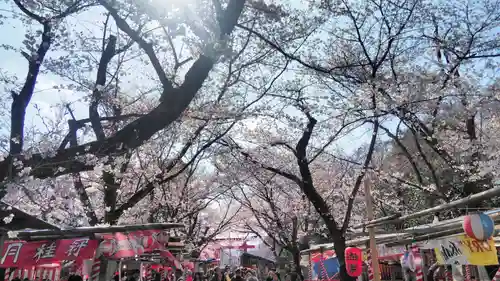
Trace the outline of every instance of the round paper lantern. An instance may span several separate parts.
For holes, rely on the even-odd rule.
[[[463,228],[468,237],[483,241],[488,240],[493,235],[494,229],[494,223],[492,219],[487,215],[483,213],[477,213],[475,214],[471,214],[464,217]]]
[[[345,261],[347,274],[352,277],[357,277],[361,275],[362,273],[362,268],[363,264],[362,257],[362,250],[358,248],[353,247],[349,247],[345,249]]]

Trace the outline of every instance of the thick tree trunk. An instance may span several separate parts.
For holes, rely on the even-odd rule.
[[[354,281],[357,279],[354,277],[352,277],[347,274],[346,266],[345,261],[345,254],[346,244],[345,237],[333,237],[334,243],[334,248],[339,264],[339,276],[341,281]]]
[[[291,281],[303,281],[304,279],[301,266],[300,267],[300,262],[301,258],[300,251],[299,252],[298,250],[293,252],[293,261],[294,265],[293,266],[295,272],[296,273],[291,276]]]

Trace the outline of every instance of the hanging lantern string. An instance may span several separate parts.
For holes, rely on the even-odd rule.
[[[496,273],[492,281],[500,281],[500,266]]]
[[[418,247],[414,246],[413,248],[412,246],[412,250],[415,258],[419,258],[420,259],[416,259],[420,262],[415,261],[415,269],[416,281],[422,281],[424,280],[423,276],[422,261],[420,258],[420,250]]]
[[[310,251],[309,256],[309,281],[312,281],[313,280],[313,276],[312,271],[313,271],[312,260],[312,256]]]
[[[448,266],[445,265],[445,275],[446,281],[453,281],[453,278],[452,273],[449,269]]]
[[[368,279],[369,281],[373,281],[374,277],[373,270],[373,266],[372,261],[371,250],[369,247],[367,250],[367,257],[368,275]]]
[[[465,265],[465,276],[466,281],[471,281],[471,274],[470,265]]]
[[[320,253],[321,257],[320,255],[320,263],[321,269],[323,273],[324,280],[330,281],[330,279],[328,275],[328,273],[325,266],[324,267],[324,262],[323,253]]]
[[[100,261],[99,257],[96,256],[93,261],[91,268],[91,272],[90,281],[97,281],[99,280],[100,268]]]

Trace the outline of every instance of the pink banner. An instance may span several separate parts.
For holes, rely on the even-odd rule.
[[[2,255],[0,261],[0,267],[4,268],[9,267],[21,267],[56,263],[63,260],[67,260],[86,259],[93,258],[98,245],[98,241],[87,238],[78,238],[76,239],[67,239],[52,241],[39,241],[35,242],[13,241],[5,242]]]

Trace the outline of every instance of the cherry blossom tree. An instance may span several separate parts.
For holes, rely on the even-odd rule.
[[[376,99],[378,114],[387,121],[380,128],[383,134],[392,139],[403,131],[414,132],[416,138],[441,158],[438,162],[445,164],[457,180],[457,188],[461,190],[451,197],[441,194],[441,200],[449,200],[479,191],[491,185],[479,168],[479,151],[466,156],[472,145],[477,150],[479,108],[485,106],[489,108],[497,101],[489,94],[471,94],[491,92],[488,88],[497,80],[492,71],[498,63],[498,42],[493,35],[498,19],[498,2],[481,1],[472,3],[467,1],[451,4],[435,1],[400,1],[396,2],[372,1],[360,5],[352,1],[331,1],[315,6],[323,17],[321,24],[329,25],[327,31],[319,34],[320,39],[308,41],[313,45],[308,49],[304,47],[301,56],[295,55],[290,49],[289,42],[271,40],[257,28],[242,27],[281,53],[285,57],[318,74],[318,81],[331,90],[337,100],[337,106],[346,106],[353,109],[350,115],[356,114],[372,123],[376,121],[366,117],[363,111],[355,108],[364,108],[369,102],[366,90],[372,88]],[[434,198],[442,191],[443,185],[434,172],[432,183],[426,182],[416,173],[415,184]],[[461,160],[454,159],[457,145],[464,146]],[[451,116],[453,120],[453,132],[447,121]],[[422,158],[424,169],[430,169],[427,162]],[[444,190],[450,190],[452,185],[446,182]],[[459,141],[448,144],[450,136]],[[320,46],[324,46],[323,52],[318,56]],[[338,96],[339,91],[350,93]],[[439,191],[428,191],[434,187]],[[401,125],[392,126],[395,121]],[[458,20],[465,24],[455,24]],[[468,163],[462,161],[469,158]]]
[[[275,254],[279,255],[278,249],[287,251],[292,255],[294,272],[297,272],[301,280],[303,280],[300,265],[300,250],[299,239],[308,229],[310,215],[310,206],[304,199],[303,203],[296,199],[301,197],[300,190],[288,187],[288,183],[270,173],[262,173],[252,170],[239,169],[239,172],[245,175],[242,178],[230,177],[223,178],[227,185],[234,185],[239,187],[239,190],[233,190],[234,197],[244,208],[248,213],[247,217],[242,221],[240,221],[240,227],[258,236]]]
[[[10,4],[28,27],[45,28],[28,34],[24,46],[3,45],[7,50],[28,58],[29,70],[24,83],[5,69],[0,73],[10,100],[0,108],[5,126],[10,128],[1,144],[6,154],[0,163],[3,199],[24,204],[41,216],[68,224],[118,223],[128,221],[185,221],[194,240],[205,241],[214,233],[230,226],[235,215],[256,233],[265,233],[296,254],[301,234],[324,230],[333,243],[341,264],[340,279],[349,280],[342,257],[352,222],[363,222],[364,206],[361,185],[369,170],[378,215],[406,212],[463,197],[490,187],[498,180],[498,81],[498,43],[499,1],[460,1],[452,3],[431,0],[371,1],[248,1],[238,0],[159,4],[152,2],[107,1],[50,3],[20,0]],[[73,98],[58,104],[49,112],[29,101],[39,96],[39,82],[49,76],[55,80],[50,88]],[[235,207],[224,208],[219,227],[202,219],[211,207],[225,200]],[[84,25],[81,19],[93,14],[93,28]],[[64,215],[78,212],[71,220]],[[29,113],[38,121],[31,124]],[[485,202],[470,207],[489,206]]]
[[[269,55],[250,44],[248,34],[236,34],[229,41],[228,36],[243,8],[243,1],[227,3],[224,9],[216,3],[204,3],[205,7],[180,7],[190,15],[184,18],[168,14],[160,14],[151,3],[136,5],[121,3],[110,4],[104,1],[95,4],[90,13],[103,13],[96,20],[100,24],[88,33],[80,32],[79,38],[59,36],[56,45],[66,45],[61,52],[40,64],[47,72],[62,78],[53,88],[59,91],[82,95],[80,100],[60,103],[61,116],[39,116],[46,130],[33,126],[23,136],[24,150],[22,155],[10,153],[2,163],[11,166],[14,157],[22,167],[13,169],[4,186],[9,192],[8,201],[35,205],[35,212],[47,217],[48,207],[57,205],[66,213],[83,213],[91,226],[100,223],[116,224],[124,213],[149,196],[154,196],[155,187],[169,187],[169,182],[212,153],[210,149],[217,140],[248,114],[248,109],[258,102],[266,90],[254,91],[269,82],[264,71],[261,79],[237,88],[237,90],[258,95],[251,99],[235,91],[235,86],[258,63]],[[72,224],[87,224],[83,219],[71,216]],[[79,118],[81,108],[88,107],[88,117]],[[122,143],[129,135],[135,139],[133,145]],[[79,202],[68,202],[63,198],[73,198],[76,193]],[[67,134],[63,128],[65,118],[69,118]],[[66,157],[71,158],[70,162],[59,161]],[[130,72],[131,67],[144,72]],[[42,185],[51,191],[43,193]],[[77,22],[70,22],[69,26],[77,26]],[[193,214],[203,209],[198,206]],[[216,63],[211,75],[207,75]],[[58,215],[58,221],[65,221]]]
[[[232,227],[241,207],[232,200],[226,200],[228,188],[218,185],[217,174],[213,174],[206,171],[201,171],[198,167],[200,160],[196,164],[188,167],[186,171],[174,179],[154,189],[148,196],[126,212],[120,219],[120,223],[127,223],[180,222],[186,225],[186,229],[174,230],[176,236],[186,237],[185,242],[193,252],[199,254],[207,244],[216,236]]]
[[[453,5],[445,3],[427,3],[421,20],[420,45],[425,52],[417,59],[429,61],[429,68],[423,69],[403,53],[398,55],[404,62],[395,63],[391,62],[390,69],[392,77],[377,85],[386,107],[383,111],[395,117],[395,130],[384,124],[379,127],[391,141],[392,150],[384,161],[378,178],[385,187],[379,188],[381,198],[393,197],[402,198],[397,211],[409,211],[464,197],[491,187],[496,177],[491,167],[496,165],[496,156],[492,151],[497,145],[491,142],[493,130],[486,130],[498,122],[495,116],[490,114],[492,108],[497,106],[494,87],[498,80],[490,69],[498,64],[498,42],[491,33],[499,19],[498,2],[493,3],[464,1]],[[489,202],[475,202],[466,208],[487,207]],[[444,214],[443,218],[464,213],[453,209],[451,214]],[[398,171],[399,177],[387,177],[388,173],[394,175],[394,171]],[[454,25],[457,20],[465,25]]]
[[[351,178],[352,191],[346,202],[354,202],[366,171],[373,170],[376,177],[372,182],[394,196],[395,184],[424,193],[410,199],[418,205],[426,197],[434,197],[445,200],[466,196],[491,186],[491,169],[480,169],[480,162],[491,166],[491,152],[478,153],[478,108],[484,104],[491,108],[498,101],[490,93],[497,80],[490,70],[498,63],[492,59],[498,57],[498,41],[492,36],[498,20],[498,2],[491,3],[466,1],[450,5],[437,1],[372,1],[361,3],[357,1],[330,1],[318,3],[311,1],[305,10],[286,9],[288,13],[300,13],[308,9],[307,22],[301,25],[304,33],[296,34],[295,39],[269,36],[261,26],[237,25],[252,34],[300,69],[294,73],[297,80],[290,79],[282,85],[279,95],[282,100],[296,102],[307,121],[300,138],[292,138],[298,119],[276,111],[288,106],[281,101],[273,109],[273,118],[279,122],[296,121],[272,128],[280,138],[278,142],[270,137],[261,143],[267,150],[255,150],[247,136],[241,141],[226,139],[225,143],[238,156],[258,169],[278,174],[296,184],[322,217],[330,233],[340,260],[352,210],[349,203],[342,210],[345,216],[340,223],[335,222],[332,209],[317,190],[310,164],[318,159],[313,147],[338,159],[343,157],[333,147],[344,134],[353,133],[352,129],[369,131],[369,144],[362,150],[362,160],[346,157],[345,161],[358,168]],[[372,163],[377,141],[391,140],[404,157],[409,159],[419,157],[420,168],[408,160],[412,176],[418,181],[413,183],[380,168],[397,165],[379,157]],[[437,186],[441,180],[430,172],[424,181],[416,169],[432,170],[429,165],[448,166],[448,172],[458,183],[459,192],[452,196],[442,193]],[[397,141],[403,132],[414,135],[420,146],[425,144],[428,151],[436,155],[430,163],[422,150],[404,150]],[[327,96],[328,109],[318,103],[303,102],[312,96],[316,97]],[[277,156],[286,152],[292,157],[282,163]],[[284,150],[270,154],[270,146],[278,146]],[[316,130],[327,122],[331,130]],[[449,128],[453,122],[454,130],[439,129],[442,123]],[[464,25],[452,25],[458,18],[463,19]],[[299,94],[307,88],[309,93],[307,99]],[[341,268],[341,280],[350,279]],[[365,145],[364,140],[360,144],[352,143],[358,149]],[[288,165],[295,162],[297,166],[293,169]],[[305,86],[304,80],[311,83]]]
[[[129,162],[134,149],[138,148],[146,141],[178,119],[193,100],[216,63],[220,60],[222,53],[227,47],[227,41],[243,9],[244,1],[232,1],[223,8],[219,5],[207,4],[207,8],[214,12],[218,17],[206,16],[195,19],[175,20],[171,17],[170,32],[163,27],[162,38],[172,36],[174,31],[189,25],[195,34],[184,38],[191,40],[194,45],[199,44],[199,48],[194,50],[185,62],[175,55],[173,69],[178,72],[180,67],[187,66],[181,71],[185,73],[183,82],[173,73],[167,73],[156,49],[149,41],[155,34],[140,30],[147,24],[166,24],[171,15],[156,13],[160,11],[147,3],[139,5],[124,3],[100,1],[95,9],[107,12],[105,21],[113,20],[120,34],[124,34],[128,39],[117,47],[117,35],[103,36],[103,48],[92,93],[89,97],[89,118],[81,120],[73,120],[73,127],[57,148],[49,151],[30,151],[28,156],[24,147],[24,122],[18,123],[23,119],[35,86],[36,80],[43,57],[37,58],[30,67],[24,93],[18,99],[15,95],[11,117],[10,147],[9,153],[1,163],[3,174],[1,175],[4,185],[12,181],[19,181],[19,176],[29,176],[42,179],[71,175],[78,184],[78,173],[91,170],[97,165],[88,158],[106,159],[103,164],[112,170],[104,172],[102,178],[110,186],[116,185],[115,170],[119,171],[124,169],[124,164]],[[126,109],[116,106],[117,98],[112,95],[119,91],[113,83],[107,90],[106,76],[111,59],[132,44],[136,44],[153,69],[160,86],[155,92],[160,93],[159,100],[149,97],[141,106],[142,112],[128,117],[129,122],[123,122],[118,126],[111,124],[109,131],[104,129],[103,122],[116,122],[122,119]],[[36,15],[25,3],[19,1],[15,3],[27,16],[45,26],[39,50],[45,55],[54,36],[48,28],[55,24],[53,20],[61,19],[69,13],[88,6],[70,5],[67,12],[62,11],[61,16]],[[95,135],[94,140],[87,138],[82,144],[74,141],[76,130],[89,123]],[[113,222],[117,220],[117,214],[113,209],[112,215],[106,221]],[[240,51],[236,46],[245,48],[244,41],[235,41],[235,50]],[[113,201],[113,187],[105,197]],[[148,192],[143,191],[133,201],[143,198]],[[88,210],[88,200],[82,200],[84,207]],[[212,22],[208,31],[203,25]],[[156,181],[165,181],[160,174]],[[103,30],[108,30],[105,22]],[[42,6],[49,10],[51,6]],[[116,76],[110,80],[116,82]],[[235,82],[228,79],[227,83]],[[169,50],[162,45],[163,50]]]
[[[346,165],[344,173],[340,170],[340,166],[330,165],[321,166],[326,159],[333,162],[322,149],[318,149],[310,144],[311,137],[314,132],[317,121],[309,110],[305,103],[307,97],[302,91],[298,91],[294,106],[298,108],[306,118],[307,122],[298,140],[293,145],[293,134],[281,135],[276,140],[272,137],[285,132],[279,129],[273,130],[264,130],[264,138],[260,140],[260,145],[254,148],[246,148],[230,137],[221,141],[227,145],[229,154],[235,159],[224,167],[223,171],[229,170],[229,166],[237,166],[240,162],[248,169],[246,173],[235,172],[245,178],[255,171],[268,174],[257,182],[260,191],[252,193],[252,185],[242,187],[243,201],[246,206],[251,209],[255,217],[256,223],[262,227],[266,227],[266,223],[271,224],[268,231],[280,231],[280,223],[282,229],[289,228],[276,238],[294,253],[296,266],[299,257],[298,248],[298,234],[299,228],[309,224],[302,214],[297,216],[296,206],[301,213],[310,203],[324,223],[330,237],[335,244],[335,249],[340,262],[344,257],[346,234],[352,217],[360,219],[352,215],[353,211],[357,214],[364,208],[363,199],[356,198],[366,169],[351,170]],[[376,132],[372,137],[367,152],[364,156],[365,166],[369,165],[377,136]],[[279,177],[281,183],[271,189],[265,185],[275,177]],[[349,278],[345,270],[345,264],[341,263],[341,278]],[[258,211],[266,208],[272,212],[280,209],[280,213],[267,214],[263,211]],[[257,197],[262,205],[258,207],[254,205]],[[334,206],[339,207],[338,211],[333,211]],[[331,185],[337,179],[336,186]],[[307,218],[309,210],[304,214]],[[321,131],[320,125],[317,132]],[[250,192],[254,197],[249,197]]]

